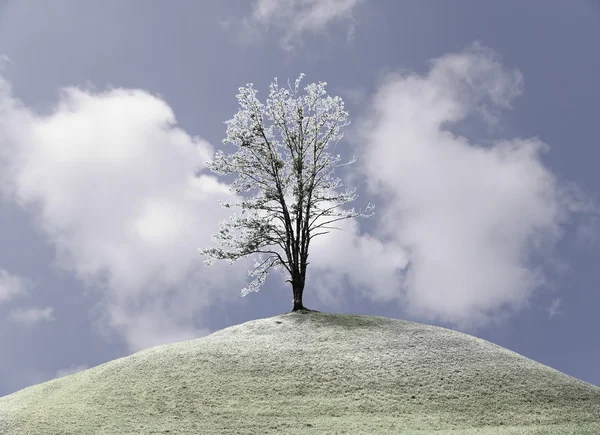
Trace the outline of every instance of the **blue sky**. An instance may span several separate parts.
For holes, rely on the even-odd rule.
[[[597,130],[600,95],[600,4],[596,1],[462,2],[370,0],[135,1],[51,2],[0,0],[0,396],[160,344],[198,338],[228,326],[290,311],[293,293],[284,276],[274,271],[260,291],[241,298],[254,259],[206,268],[196,249],[206,247],[231,211],[221,208],[217,200],[231,198],[227,187],[232,178],[214,176],[203,164],[219,149],[233,153],[233,147],[222,145],[226,121],[237,112],[236,89],[251,81],[263,102],[274,77],[283,83],[305,73],[304,85],[325,80],[329,94],[343,97],[351,120],[335,150],[345,162],[356,155],[357,162],[334,173],[360,196],[346,208],[376,204],[374,217],[344,220],[341,229],[314,240],[304,296],[305,306],[321,311],[384,316],[444,326],[479,336],[585,381],[600,385],[599,290],[600,217]]]

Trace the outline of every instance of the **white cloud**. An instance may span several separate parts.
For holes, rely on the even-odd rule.
[[[74,365],[69,368],[63,369],[58,370],[54,378],[59,378],[73,374],[87,369],[89,367],[86,365],[82,365],[74,366]]]
[[[342,20],[351,21],[348,33],[348,39],[352,39],[354,31],[354,22],[353,11],[365,0],[258,0],[254,3],[251,17],[243,22],[245,32],[242,37],[247,38],[256,37],[264,27],[272,26],[285,31],[284,35],[281,40],[281,44],[284,49],[290,51],[293,47],[293,41],[297,42],[303,33],[307,32],[318,33],[323,31],[334,22]]]
[[[17,296],[26,295],[33,285],[33,282],[28,278],[21,277],[11,274],[4,269],[0,269],[0,303],[11,299]]]
[[[401,279],[403,270],[408,262],[408,257],[403,247],[393,241],[385,242],[368,234],[360,234],[357,218],[340,221],[336,223],[340,228],[331,230],[328,234],[316,237],[311,243],[309,254],[310,265],[307,273],[306,292],[314,292],[323,304],[334,309],[344,309],[349,302],[349,285],[344,280],[344,274],[348,279],[349,283],[366,297],[379,302],[387,302],[395,300],[398,294],[397,282]],[[365,219],[376,219],[378,209],[375,209],[375,215]],[[352,204],[348,204],[344,209],[352,208]]]
[[[94,312],[97,325],[108,337],[113,334],[122,335],[132,351],[175,339],[206,335],[208,330],[195,324],[199,312],[222,299],[244,304],[236,289],[241,289],[246,281],[248,265],[241,262],[235,265],[217,264],[206,269],[196,249],[211,244],[210,236],[218,231],[219,222],[230,214],[218,204],[218,199],[231,200],[228,187],[210,175],[194,176],[213,155],[213,147],[201,138],[190,136],[177,126],[172,110],[164,101],[142,90],[114,89],[102,92],[71,87],[62,90],[59,101],[49,115],[36,114],[12,96],[9,83],[0,79],[0,183],[1,191],[10,199],[30,210],[36,223],[57,249],[56,267],[69,271],[85,283],[86,290],[102,291],[105,297]]]
[[[50,321],[55,320],[53,314],[54,310],[53,307],[48,307],[44,308],[30,308],[14,309],[9,312],[8,320],[15,322],[27,327],[33,327],[38,323],[44,321]]]
[[[572,212],[598,211],[573,184],[561,184],[539,158],[550,147],[537,138],[501,140],[489,147],[474,143],[467,138],[454,135],[447,128],[478,113],[487,121],[498,122],[500,110],[509,108],[513,98],[523,91],[523,80],[520,72],[504,67],[495,53],[476,43],[463,52],[446,55],[431,61],[429,73],[423,75],[391,73],[379,88],[356,131],[357,157],[360,172],[366,177],[370,195],[380,194],[381,202],[372,196],[367,199],[376,204],[377,236],[387,244],[402,247],[408,259],[408,266],[402,280],[388,280],[387,295],[395,294],[411,314],[424,319],[445,321],[464,329],[488,324],[526,306],[533,292],[550,282],[542,266],[533,266],[534,254],[541,254],[552,265],[561,265],[552,250],[563,234],[562,226]]]

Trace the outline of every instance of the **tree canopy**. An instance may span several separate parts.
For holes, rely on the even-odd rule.
[[[200,254],[210,257],[204,262],[207,267],[216,259],[226,259],[232,264],[238,259],[257,254],[259,258],[249,276],[255,278],[242,292],[242,296],[259,289],[264,282],[271,268],[287,271],[294,295],[294,310],[303,309],[302,301],[310,244],[315,237],[328,233],[332,223],[348,218],[372,216],[374,205],[368,204],[364,214],[354,210],[346,211],[337,209],[356,198],[355,189],[338,194],[335,189],[342,185],[340,179],[330,176],[336,167],[354,163],[355,158],[344,164],[338,164],[341,159],[339,154],[333,156],[327,151],[331,142],[335,146],[343,136],[341,128],[350,123],[341,98],[328,96],[325,89],[327,82],[311,83],[304,88],[305,93],[299,93],[299,85],[305,74],[301,74],[293,87],[279,87],[277,78],[271,83],[266,105],[259,101],[252,83],[238,89],[239,110],[227,123],[227,137],[222,141],[240,148],[228,157],[220,150],[216,152],[214,161],[206,162],[208,168],[218,175],[239,174],[231,186],[233,194],[256,190],[256,195],[235,204],[220,202],[224,208],[239,207],[242,212],[221,223],[220,231],[211,238],[221,246],[199,249]]]

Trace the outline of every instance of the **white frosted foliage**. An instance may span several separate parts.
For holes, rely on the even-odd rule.
[[[330,232],[322,230],[337,228],[328,225],[343,219],[372,216],[373,205],[369,203],[364,213],[339,209],[343,205],[356,199],[355,189],[339,193],[334,190],[342,185],[340,178],[332,178],[333,169],[343,165],[339,154],[334,156],[327,151],[331,143],[336,144],[343,136],[341,128],[350,123],[341,98],[328,96],[325,89],[327,82],[312,83],[306,86],[303,94],[298,90],[304,74],[300,74],[293,87],[279,87],[276,77],[272,83],[266,105],[259,101],[252,83],[240,88],[237,97],[240,108],[233,118],[227,121],[227,136],[223,141],[239,148],[236,152],[227,156],[220,149],[216,152],[214,161],[206,162],[208,169],[219,175],[238,174],[231,186],[231,191],[237,194],[254,190],[257,194],[236,204],[221,203],[224,208],[238,207],[242,210],[240,215],[234,215],[221,223],[220,231],[211,238],[221,247],[199,249],[199,253],[208,257],[204,264],[210,267],[215,259],[227,259],[230,263],[253,254],[258,254],[258,259],[248,276],[256,278],[242,291],[242,296],[259,289],[271,268],[287,270],[290,277],[287,282],[293,283],[304,282],[310,241],[315,237]],[[345,164],[355,163],[354,159]]]

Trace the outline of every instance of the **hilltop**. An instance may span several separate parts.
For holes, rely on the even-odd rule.
[[[0,399],[0,435],[36,434],[246,434],[401,433],[412,434],[445,433],[462,434],[600,434],[600,388],[574,378],[509,350],[472,336],[436,326],[380,317],[309,312],[296,312],[248,322],[223,329],[203,338],[150,348],[65,377],[29,387]]]

